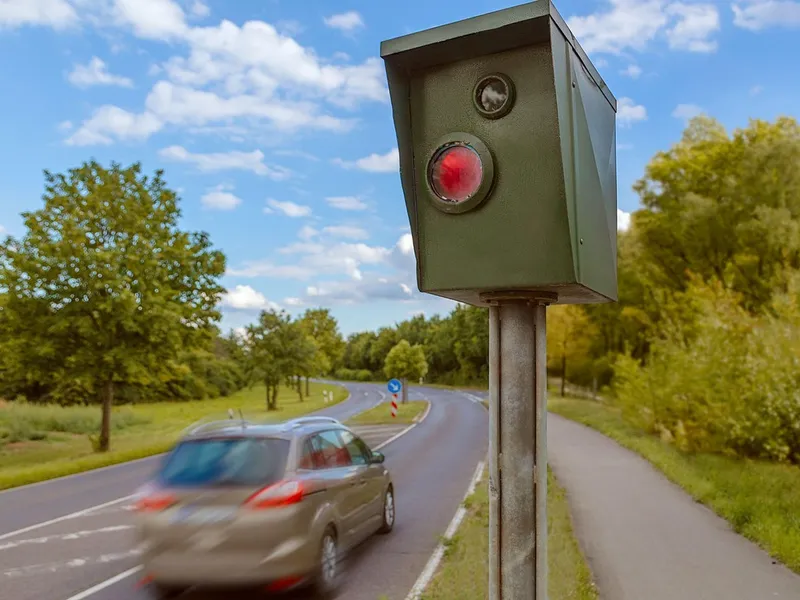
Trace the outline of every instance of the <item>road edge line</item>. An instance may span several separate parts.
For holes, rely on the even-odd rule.
[[[401,437],[408,433],[417,426],[421,424],[427,417],[431,409],[432,403],[428,400],[428,405],[425,411],[420,419],[390,438],[375,447],[374,450],[378,451],[387,446]]]
[[[5,493],[31,488],[58,481],[100,472],[156,458],[165,456],[168,452],[163,452],[125,461],[123,461],[108,465],[57,477],[18,486],[11,487],[0,491],[0,497]],[[345,386],[339,383],[327,383],[323,382],[324,385],[336,385],[343,388],[348,391],[348,396],[344,399],[336,404],[324,406],[310,414],[315,413],[330,407],[345,403],[352,398],[352,392]]]
[[[424,591],[433,579],[437,571],[445,552],[445,545],[441,541],[437,546],[417,579],[405,599],[406,600],[419,600]],[[444,541],[450,541],[457,531],[467,513],[464,503],[475,491],[475,489],[482,478],[485,467],[485,461],[480,461],[477,466],[466,493],[461,503],[443,536]]]
[[[135,494],[115,499],[111,501],[97,505],[59,517],[27,526],[10,532],[4,533],[0,535],[0,541],[30,531],[44,527],[67,520],[80,517],[90,513],[96,510],[104,508],[133,498]]]
[[[66,599],[67,600],[83,600],[124,579],[142,570],[143,566],[139,565],[138,566],[131,568],[93,586]]]

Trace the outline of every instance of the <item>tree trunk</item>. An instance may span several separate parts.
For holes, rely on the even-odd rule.
[[[277,409],[278,393],[279,391],[278,386],[274,386],[272,392],[272,402],[270,411],[271,410],[276,411]]]
[[[566,352],[562,353],[561,369],[562,373],[561,380],[561,397],[565,397],[566,370],[566,365],[567,361],[566,358]]]
[[[309,376],[306,376],[305,380],[306,390],[306,396],[310,396],[310,385]]]
[[[270,395],[271,388],[270,384],[265,382],[266,392],[266,408],[268,411],[271,410],[271,393]]]
[[[402,380],[402,404],[403,404],[407,403],[408,399],[407,380],[408,379],[404,378]]]
[[[303,402],[304,399],[302,387],[302,380],[301,376],[297,376],[296,384],[296,388],[298,393],[299,401]]]
[[[110,448],[110,430],[111,412],[114,396],[114,385],[113,380],[109,380],[104,385],[102,395],[102,409],[101,428],[99,440],[97,448],[99,452],[107,452]]]

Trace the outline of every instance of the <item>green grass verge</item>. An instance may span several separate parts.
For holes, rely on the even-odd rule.
[[[167,451],[186,427],[200,419],[212,417],[227,418],[227,409],[241,410],[246,418],[257,421],[274,421],[290,419],[325,407],[322,390],[334,391],[334,403],[343,401],[349,394],[342,386],[311,383],[309,396],[301,402],[296,391],[282,388],[279,393],[278,411],[266,412],[264,386],[259,386],[238,392],[230,397],[188,402],[155,403],[116,408],[112,420],[115,424],[111,439],[111,451],[100,454],[93,451],[88,435],[96,435],[97,429],[87,425],[99,420],[100,407],[81,407],[71,408],[7,404],[0,406],[0,424],[13,432],[34,429],[38,434],[25,440],[0,445],[0,490],[16,487],[158,454]]]
[[[773,556],[800,574],[800,469],[791,466],[705,454],[688,454],[634,427],[624,420],[618,410],[608,405],[586,400],[550,397],[549,410],[595,429],[642,456],[664,473],[666,477],[683,488],[696,500],[706,505],[728,521],[736,531],[759,545]]]
[[[485,479],[465,502],[468,512],[457,533],[446,545],[445,555],[439,570],[423,596],[423,600],[485,600],[488,596],[488,535],[489,513],[488,486]],[[583,557],[573,532],[567,499],[564,490],[558,484],[553,475],[548,472],[548,596],[550,600],[596,600],[597,596],[588,567]]]
[[[398,410],[396,418],[391,416],[391,412],[390,403],[386,402],[356,415],[348,420],[348,424],[357,425],[375,425],[408,424],[412,423],[417,418],[422,416],[428,405],[428,401],[409,401],[404,404],[398,402]]]

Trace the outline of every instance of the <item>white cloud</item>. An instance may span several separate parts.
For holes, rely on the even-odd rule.
[[[7,233],[7,229],[2,225],[0,225],[0,235],[4,235]]]
[[[188,33],[189,29],[186,23],[186,16],[182,8],[175,2],[171,0],[114,0],[114,16],[118,24],[131,27],[136,36],[147,39],[166,41],[184,37]]]
[[[713,52],[718,48],[718,43],[714,40],[709,39],[712,35],[720,30],[720,19],[718,9],[712,4],[686,4],[678,2],[666,6],[666,14],[676,18],[677,22],[665,31],[670,49],[702,53]]]
[[[398,240],[397,247],[402,255],[407,256],[413,255],[414,250],[413,243],[413,239],[412,234],[406,233]]]
[[[75,65],[74,69],[68,74],[68,78],[69,82],[78,87],[83,88],[96,85],[104,85],[126,87],[130,88],[133,87],[133,82],[130,78],[111,74],[108,72],[106,63],[94,55],[87,65]]]
[[[340,210],[353,211],[358,211],[365,210],[368,208],[367,204],[357,197],[353,196],[344,196],[342,197],[330,197],[326,198],[326,202],[332,207]]]
[[[159,156],[166,160],[191,164],[203,172],[216,172],[224,170],[239,170],[250,171],[259,175],[264,175],[276,180],[284,180],[292,174],[288,169],[276,166],[269,166],[264,163],[264,154],[259,150],[254,150],[250,152],[236,151],[209,153],[193,153],[181,146],[176,145],[164,148],[159,151]]]
[[[368,232],[362,228],[354,226],[339,225],[337,226],[328,226],[323,228],[323,232],[335,237],[359,240],[365,240],[370,237]]]
[[[67,132],[72,130],[74,126],[72,122],[68,120],[67,120],[60,122],[57,127],[59,131],[63,132]]]
[[[638,78],[642,73],[642,69],[638,65],[632,64],[625,69],[621,71],[621,74],[630,77],[634,79]]]
[[[704,112],[702,107],[692,104],[678,104],[672,113],[672,116],[678,119],[688,121]]]
[[[222,296],[222,305],[236,310],[253,311],[273,309],[277,310],[280,309],[279,305],[268,300],[264,295],[248,285],[237,285],[233,290],[229,290]]]
[[[631,221],[631,213],[624,211],[620,209],[617,209],[617,229],[620,231],[626,231],[629,229]]]
[[[304,302],[301,298],[293,297],[288,297],[284,299],[284,303],[289,306],[298,307],[296,306],[301,306],[305,303]]]
[[[115,106],[105,105],[97,109],[89,120],[84,122],[79,129],[66,140],[67,145],[81,146],[92,145],[107,145],[113,143],[114,138],[126,140],[144,140],[163,127],[163,122],[150,113],[135,114]]]
[[[362,243],[335,242],[322,243],[298,242],[279,248],[278,254],[294,260],[293,264],[280,264],[271,259],[247,262],[243,267],[231,269],[228,274],[241,277],[264,277],[306,280],[323,275],[330,276],[347,276],[351,286],[358,282],[372,279],[375,273],[370,271],[363,272],[364,267],[390,266],[407,268],[407,263],[395,260],[396,249],[379,246],[372,246]]]
[[[370,58],[359,64],[332,64],[267,22],[252,20],[239,26],[225,19],[215,26],[188,26],[183,8],[171,0],[115,0],[111,17],[116,25],[129,28],[140,38],[168,41],[174,45],[186,45],[188,53],[174,55],[162,65],[166,79],[156,82],[147,96],[138,118],[155,118],[163,125],[198,128],[214,125],[234,126],[240,123],[250,131],[266,130],[290,135],[305,129],[339,132],[350,131],[358,120],[332,115],[324,105],[352,109],[362,102],[389,102],[383,65],[379,58]],[[124,139],[90,121],[84,123],[82,140]]]
[[[638,105],[631,99],[627,97],[623,97],[618,100],[617,107],[617,121],[622,127],[626,127],[636,122],[639,122],[647,119],[647,113],[645,107],[642,105]]]
[[[273,199],[268,199],[264,212],[268,214],[274,211],[279,212],[286,216],[294,218],[311,216],[312,211],[311,207],[300,205],[290,201],[280,201]]]
[[[370,172],[378,172],[382,173],[395,172],[399,171],[399,152],[396,147],[385,154],[380,154],[374,153],[366,157],[353,161],[347,161],[335,158],[333,162],[345,168],[356,168]]]
[[[73,26],[78,20],[78,15],[70,3],[65,0],[1,0],[0,5],[0,29],[7,28],[14,28],[24,26],[47,26],[58,30]]]
[[[349,280],[332,280],[313,283],[307,287],[305,301],[314,305],[355,304],[378,300],[406,302],[418,302],[424,300],[435,303],[436,308],[452,308],[452,302],[428,298],[417,291],[415,283],[415,263],[410,234],[404,234],[392,248],[372,249],[377,251],[374,257],[376,264],[391,266],[393,271],[368,271],[360,272]],[[323,249],[322,253],[334,255],[338,253]],[[351,248],[356,245],[347,245]]]
[[[233,210],[242,203],[241,199],[232,193],[226,190],[226,186],[220,185],[210,190],[201,197],[201,203],[203,207],[214,210]]]
[[[348,11],[348,12],[337,14],[324,18],[324,22],[329,27],[346,32],[350,32],[359,28],[364,27],[364,23],[360,14],[355,11]]]
[[[763,86],[759,85],[755,85],[750,89],[749,94],[752,96],[756,96],[760,94],[763,90]]]
[[[744,2],[734,3],[732,7],[734,14],[734,25],[752,31],[760,31],[772,27],[784,27],[789,28],[800,27],[800,2],[788,0],[745,0]]]
[[[200,0],[195,0],[192,4],[190,9],[192,14],[198,18],[202,18],[208,16],[211,12],[209,7],[205,3]]]
[[[716,48],[716,43],[708,38],[719,30],[719,16],[716,7],[711,4],[691,4],[661,0],[610,0],[606,9],[586,16],[574,16],[568,19],[569,26],[587,52],[596,53],[622,54],[627,51],[645,51],[650,43],[661,37],[666,37],[670,49],[694,52],[709,52]]]
[[[298,237],[306,241],[311,239],[319,234],[319,232],[311,226],[305,225],[301,229],[298,233]]]

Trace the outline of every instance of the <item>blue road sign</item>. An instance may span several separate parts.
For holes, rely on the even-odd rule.
[[[397,379],[391,379],[388,383],[388,389],[391,394],[399,393],[402,388],[402,382]]]

